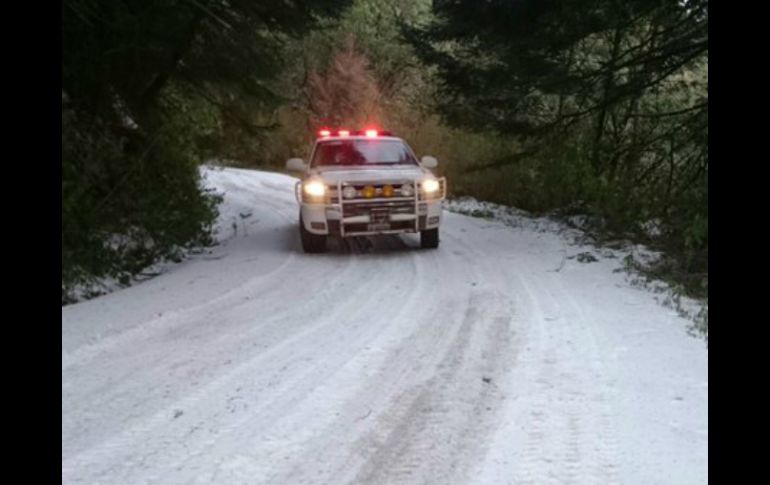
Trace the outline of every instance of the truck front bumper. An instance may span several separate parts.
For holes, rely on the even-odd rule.
[[[445,194],[445,183],[441,184],[442,190],[438,196],[427,199],[419,198],[417,194],[413,197],[342,200],[329,203],[313,203],[301,200],[299,182],[297,188],[297,198],[301,208],[301,222],[309,233],[320,235],[332,235],[344,237],[407,233],[414,233],[439,227],[442,217],[443,202]],[[336,194],[342,194],[339,189]]]

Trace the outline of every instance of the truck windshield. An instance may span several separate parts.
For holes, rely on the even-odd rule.
[[[386,140],[353,139],[349,140],[331,140],[319,143],[314,154],[311,166],[348,166],[371,165],[418,165],[417,160],[405,144],[399,140]]]

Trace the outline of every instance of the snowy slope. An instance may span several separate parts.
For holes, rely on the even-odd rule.
[[[630,286],[622,274],[613,272],[622,262],[615,258],[584,264],[571,257],[587,249],[571,245],[561,234],[446,213],[439,250],[422,251],[416,236],[363,239],[332,246],[329,255],[304,255],[299,248],[292,178],[278,174],[229,169],[205,171],[209,183],[225,193],[219,231],[222,244],[212,252],[170,267],[165,274],[124,290],[62,308],[62,482],[89,484],[197,483],[248,484],[415,484],[705,484],[708,480],[708,353],[703,341],[687,335],[688,322],[655,302],[653,294]]]

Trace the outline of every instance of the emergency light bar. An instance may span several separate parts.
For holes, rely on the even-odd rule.
[[[333,136],[343,137],[354,136],[365,136],[369,138],[374,138],[382,136],[393,136],[390,131],[382,131],[370,128],[370,129],[354,131],[343,129],[338,130],[322,129],[318,131],[318,138],[327,138]]]

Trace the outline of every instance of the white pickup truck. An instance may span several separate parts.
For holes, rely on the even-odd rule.
[[[420,232],[421,248],[437,248],[439,243],[439,227],[442,216],[442,203],[446,195],[446,180],[433,175],[430,170],[438,165],[435,158],[426,156],[419,162],[410,148],[403,140],[388,133],[375,130],[366,130],[355,132],[322,130],[319,134],[312,151],[309,163],[297,158],[288,159],[286,166],[288,170],[303,173],[296,187],[296,195],[300,208],[299,224],[302,247],[306,253],[325,252],[327,235],[346,237]]]

